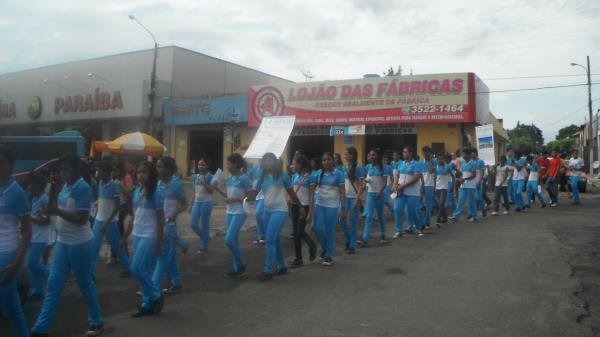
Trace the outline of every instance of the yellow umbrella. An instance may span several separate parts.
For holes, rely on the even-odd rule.
[[[135,132],[121,136],[114,140],[108,143],[108,148],[109,152],[123,153],[142,154],[157,157],[161,155],[167,149],[161,143],[151,136],[147,134],[139,132]]]

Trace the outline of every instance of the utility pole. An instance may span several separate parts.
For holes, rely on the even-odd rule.
[[[588,95],[588,110],[589,114],[588,125],[588,135],[589,157],[589,173],[592,174],[593,170],[594,153],[593,134],[593,121],[592,106],[591,89],[592,91],[591,82],[591,75],[590,60],[588,55],[587,57],[587,67],[575,63],[571,63],[571,66],[577,66],[581,67],[585,70],[587,75]]]

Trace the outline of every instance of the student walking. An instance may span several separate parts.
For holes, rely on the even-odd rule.
[[[311,198],[310,193],[311,186],[313,182],[313,178],[310,169],[310,165],[308,159],[302,154],[294,156],[294,174],[292,178],[293,189],[299,200],[299,204],[291,204],[291,216],[293,227],[295,255],[295,259],[291,264],[291,268],[303,267],[302,240],[309,246],[309,261],[314,261],[316,258],[316,245],[310,236],[305,230],[307,223],[307,216],[309,212]]]
[[[383,164],[379,153],[375,150],[371,150],[368,157],[370,163],[366,167],[366,177],[365,181],[367,186],[367,196],[365,212],[365,222],[362,241],[358,241],[358,245],[364,247],[368,245],[369,238],[375,212],[377,213],[377,217],[380,225],[380,239],[381,243],[386,243],[385,230],[385,220],[383,211],[384,205],[384,194],[387,183],[387,177],[390,173]]]
[[[346,252],[353,255],[356,251],[358,231],[358,221],[362,206],[361,198],[364,187],[363,187],[366,174],[364,167],[357,163],[358,157],[356,148],[352,147],[348,147],[344,154],[347,164],[344,171],[345,176],[346,210],[346,219],[340,222],[346,239]]]
[[[197,162],[197,167],[198,173],[193,176],[195,192],[194,197],[194,201],[192,207],[188,210],[190,214],[190,226],[201,240],[197,253],[202,254],[207,252],[210,239],[209,225],[213,206],[213,200],[212,195],[215,189],[212,187],[213,175],[208,170],[208,166],[205,159],[199,159]]]
[[[525,206],[522,195],[524,187],[525,182],[526,170],[526,159],[522,158],[514,162],[513,185],[514,200],[516,207],[516,212],[525,211]]]
[[[397,194],[395,208],[395,219],[401,219],[405,208],[406,209],[408,220],[408,233],[412,233],[415,229],[417,233],[417,237],[423,236],[423,224],[419,215],[420,209],[420,197],[421,191],[419,182],[422,178],[422,171],[418,162],[414,160],[414,154],[411,146],[406,146],[403,150],[403,154],[404,162],[399,165],[397,169],[397,175],[394,180],[395,182],[393,189]],[[397,221],[395,238],[402,236],[402,228]]]
[[[152,281],[152,274],[157,258],[161,253],[161,248],[164,236],[164,227],[165,223],[164,212],[164,201],[161,194],[157,190],[158,173],[154,164],[150,162],[141,162],[137,168],[137,177],[138,185],[134,191],[132,199],[133,217],[121,240],[121,247],[126,247],[128,235],[133,234],[133,252],[131,262],[131,271],[139,284],[142,300],[137,312],[131,315],[135,318],[157,314],[161,312],[164,304],[164,299],[160,287]]]
[[[459,220],[466,201],[468,203],[470,217],[469,221],[473,222],[477,221],[478,216],[477,211],[477,199],[476,195],[477,191],[475,182],[477,166],[475,162],[471,160],[471,149],[464,149],[462,153],[464,161],[461,166],[462,174],[457,180],[461,185],[459,191],[459,196],[455,212],[449,220],[455,222]]]
[[[503,203],[504,209],[503,214],[508,214],[510,207],[508,196],[508,183],[510,179],[511,172],[509,167],[507,164],[507,159],[504,155],[500,157],[500,163],[495,168],[495,177],[494,200],[494,209],[491,215],[494,216],[498,216],[499,214],[500,199],[503,198]]]
[[[571,190],[573,197],[573,204],[576,205],[580,204],[580,196],[578,183],[582,174],[582,170],[584,165],[584,163],[582,159],[578,157],[578,151],[574,150],[572,156],[568,162],[568,168],[572,171],[569,182],[570,184]]]
[[[58,306],[60,296],[68,279],[70,272],[74,272],[80,290],[88,307],[88,322],[89,326],[86,336],[97,336],[103,332],[103,320],[96,287],[93,280],[92,259],[94,255],[94,242],[89,219],[90,210],[92,205],[92,191],[89,185],[81,175],[81,160],[79,156],[73,153],[67,153],[60,157],[59,162],[61,179],[64,184],[56,200],[50,200],[47,207],[48,214],[58,216],[57,229],[58,234],[57,241],[53,250],[53,255],[46,293],[41,311],[32,329],[32,336],[43,336],[47,335]]]
[[[316,198],[314,202],[311,202],[311,209],[307,218],[311,219],[311,214],[314,213],[314,229],[321,246],[322,252],[320,256],[322,260],[322,265],[330,267],[333,263],[333,256],[335,240],[335,226],[338,218],[345,222],[346,218],[346,208],[345,183],[343,173],[334,169],[333,157],[328,153],[324,153],[322,157],[322,169],[313,183],[311,196],[314,196],[316,191]]]
[[[528,156],[527,161],[529,168],[530,173],[529,174],[526,191],[527,191],[527,207],[530,208],[532,203],[532,199],[535,194],[539,200],[542,208],[546,208],[546,203],[541,193],[541,185],[539,184],[540,176],[540,168],[537,163],[532,156]]]
[[[440,227],[441,224],[446,224],[448,220],[446,205],[446,199],[448,195],[449,191],[448,189],[453,178],[453,166],[451,162],[451,157],[448,153],[439,157],[438,161],[435,168],[436,172],[435,191],[437,197],[439,201],[439,208],[436,222],[436,226]]]
[[[31,244],[27,256],[27,266],[29,271],[30,289],[29,300],[32,301],[44,300],[46,283],[49,273],[49,268],[43,261],[43,256],[48,244],[50,235],[49,230],[50,221],[45,211],[48,201],[48,197],[45,191],[47,185],[47,181],[45,176],[38,172],[33,171],[29,174],[28,181],[28,188],[31,199],[31,213],[30,220],[32,228]]]
[[[0,144],[0,274],[0,311],[7,317],[16,337],[25,337],[29,336],[28,326],[23,311],[17,289],[17,274],[26,256],[28,247],[32,237],[29,204],[26,193],[13,178],[12,173],[15,162],[15,155],[8,146]]]

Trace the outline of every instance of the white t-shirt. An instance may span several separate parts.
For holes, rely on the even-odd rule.
[[[495,186],[499,187],[502,186],[506,187],[508,185],[508,181],[506,178],[509,173],[510,169],[510,167],[506,165],[502,166],[501,165],[497,165],[496,170],[495,182]]]
[[[81,178],[71,185],[64,184],[62,189],[58,196],[58,205],[59,209],[69,212],[84,211],[90,211],[92,204],[92,192],[90,186]],[[93,236],[90,226],[88,222],[82,225],[73,223],[61,217],[58,217],[56,227],[58,234],[57,241],[69,245],[77,245],[91,240]]]

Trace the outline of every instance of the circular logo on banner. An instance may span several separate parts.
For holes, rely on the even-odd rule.
[[[284,106],[284,98],[280,91],[273,87],[264,87],[257,92],[253,108],[256,117],[259,121],[264,117],[278,116],[282,114]]]
[[[40,117],[42,109],[42,105],[40,97],[36,96],[32,96],[27,103],[27,112],[29,117],[34,120],[38,119]]]

